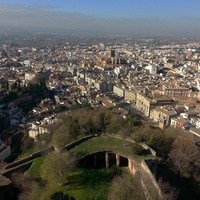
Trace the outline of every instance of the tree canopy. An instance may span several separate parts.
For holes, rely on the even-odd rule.
[[[158,128],[153,127],[149,126],[141,126],[136,132],[132,134],[132,137],[137,140],[136,141],[140,142],[144,142],[148,145],[152,147],[157,153],[157,155],[163,158],[167,156],[171,149],[174,141],[176,139],[174,135],[169,132],[167,131],[169,130],[164,130],[164,131]]]
[[[141,200],[145,199],[145,197],[142,186],[138,183],[141,182],[135,177],[129,174],[123,174],[122,176],[118,176],[113,179],[111,186],[109,190],[108,196],[108,200],[128,200],[126,199],[133,200]]]
[[[50,152],[46,157],[41,167],[41,177],[50,182],[52,181],[58,183],[59,185],[64,184],[67,178],[68,172],[70,172],[76,168],[76,157],[67,152],[63,153],[54,152]]]

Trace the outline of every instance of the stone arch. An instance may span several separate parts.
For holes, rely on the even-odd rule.
[[[79,164],[81,167],[94,168],[100,168],[104,167],[108,168],[113,166],[124,167],[128,167],[129,165],[129,159],[126,157],[114,152],[107,151],[104,151],[100,152],[94,152],[83,157],[79,159]]]

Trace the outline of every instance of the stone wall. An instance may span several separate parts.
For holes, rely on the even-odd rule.
[[[159,186],[152,172],[153,171],[153,173],[155,169],[153,168],[158,167],[154,165],[158,163],[154,163],[158,161],[150,159],[143,159],[141,163],[141,166],[144,171],[145,171],[149,178],[150,178],[151,182],[157,190],[160,197],[162,200],[162,194]],[[152,167],[152,171],[151,170]]]
[[[2,143],[3,147],[0,151],[0,161],[3,161],[11,155],[11,150],[10,146],[6,146],[6,145]]]
[[[78,145],[92,138],[98,136],[96,135],[92,134],[94,135],[90,135],[79,139],[69,144],[68,144],[64,147],[60,149],[55,148],[56,151],[68,151]]]
[[[27,156],[27,157],[16,161],[6,165],[3,169],[9,169],[17,166],[22,164],[26,164],[25,163],[30,161],[36,158],[41,156],[46,153],[53,150],[53,147],[50,147],[46,149],[45,150],[39,151],[30,155],[31,156]]]
[[[156,151],[154,150],[146,144],[144,143],[139,143],[137,144],[143,147],[143,148],[149,151],[150,151],[153,156],[156,156]]]

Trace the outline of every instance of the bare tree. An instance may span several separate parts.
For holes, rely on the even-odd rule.
[[[38,185],[36,181],[32,178],[28,176],[24,175],[21,173],[14,173],[11,177],[11,179],[15,187],[19,189],[19,193],[18,198],[20,200],[25,200],[29,199],[33,192],[34,193],[35,193],[39,186]]]
[[[200,180],[200,159],[199,154],[200,152],[198,148],[188,139],[180,137],[178,137],[173,144],[172,149],[169,154],[169,160],[176,171],[182,175],[183,176],[188,178],[192,177],[196,179],[196,180]]]
[[[161,190],[162,194],[162,200],[176,200],[178,198],[179,192],[176,188],[172,187],[168,182],[163,181],[163,180],[161,177],[158,181],[158,184]]]

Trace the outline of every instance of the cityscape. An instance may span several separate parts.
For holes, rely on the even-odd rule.
[[[165,9],[158,0],[151,4],[147,1],[143,0],[144,6],[136,1],[125,0],[125,4],[110,0],[107,6],[102,5],[105,1],[93,3],[89,0],[82,2],[77,0],[73,2],[52,1],[41,4],[37,1],[26,2],[22,0],[18,2],[11,1],[0,1],[0,28],[0,168],[0,200],[38,200],[43,199],[60,200],[75,199],[124,200],[128,199],[177,200],[200,199],[200,162],[199,158],[200,136],[200,39],[198,23],[200,18],[197,7],[200,3],[192,0],[193,5],[183,0],[179,11],[175,10],[181,1],[173,2],[174,9],[164,2]],[[193,9],[193,13],[188,12],[187,6]],[[170,20],[166,13],[171,12]],[[124,10],[120,10],[123,4]]]

